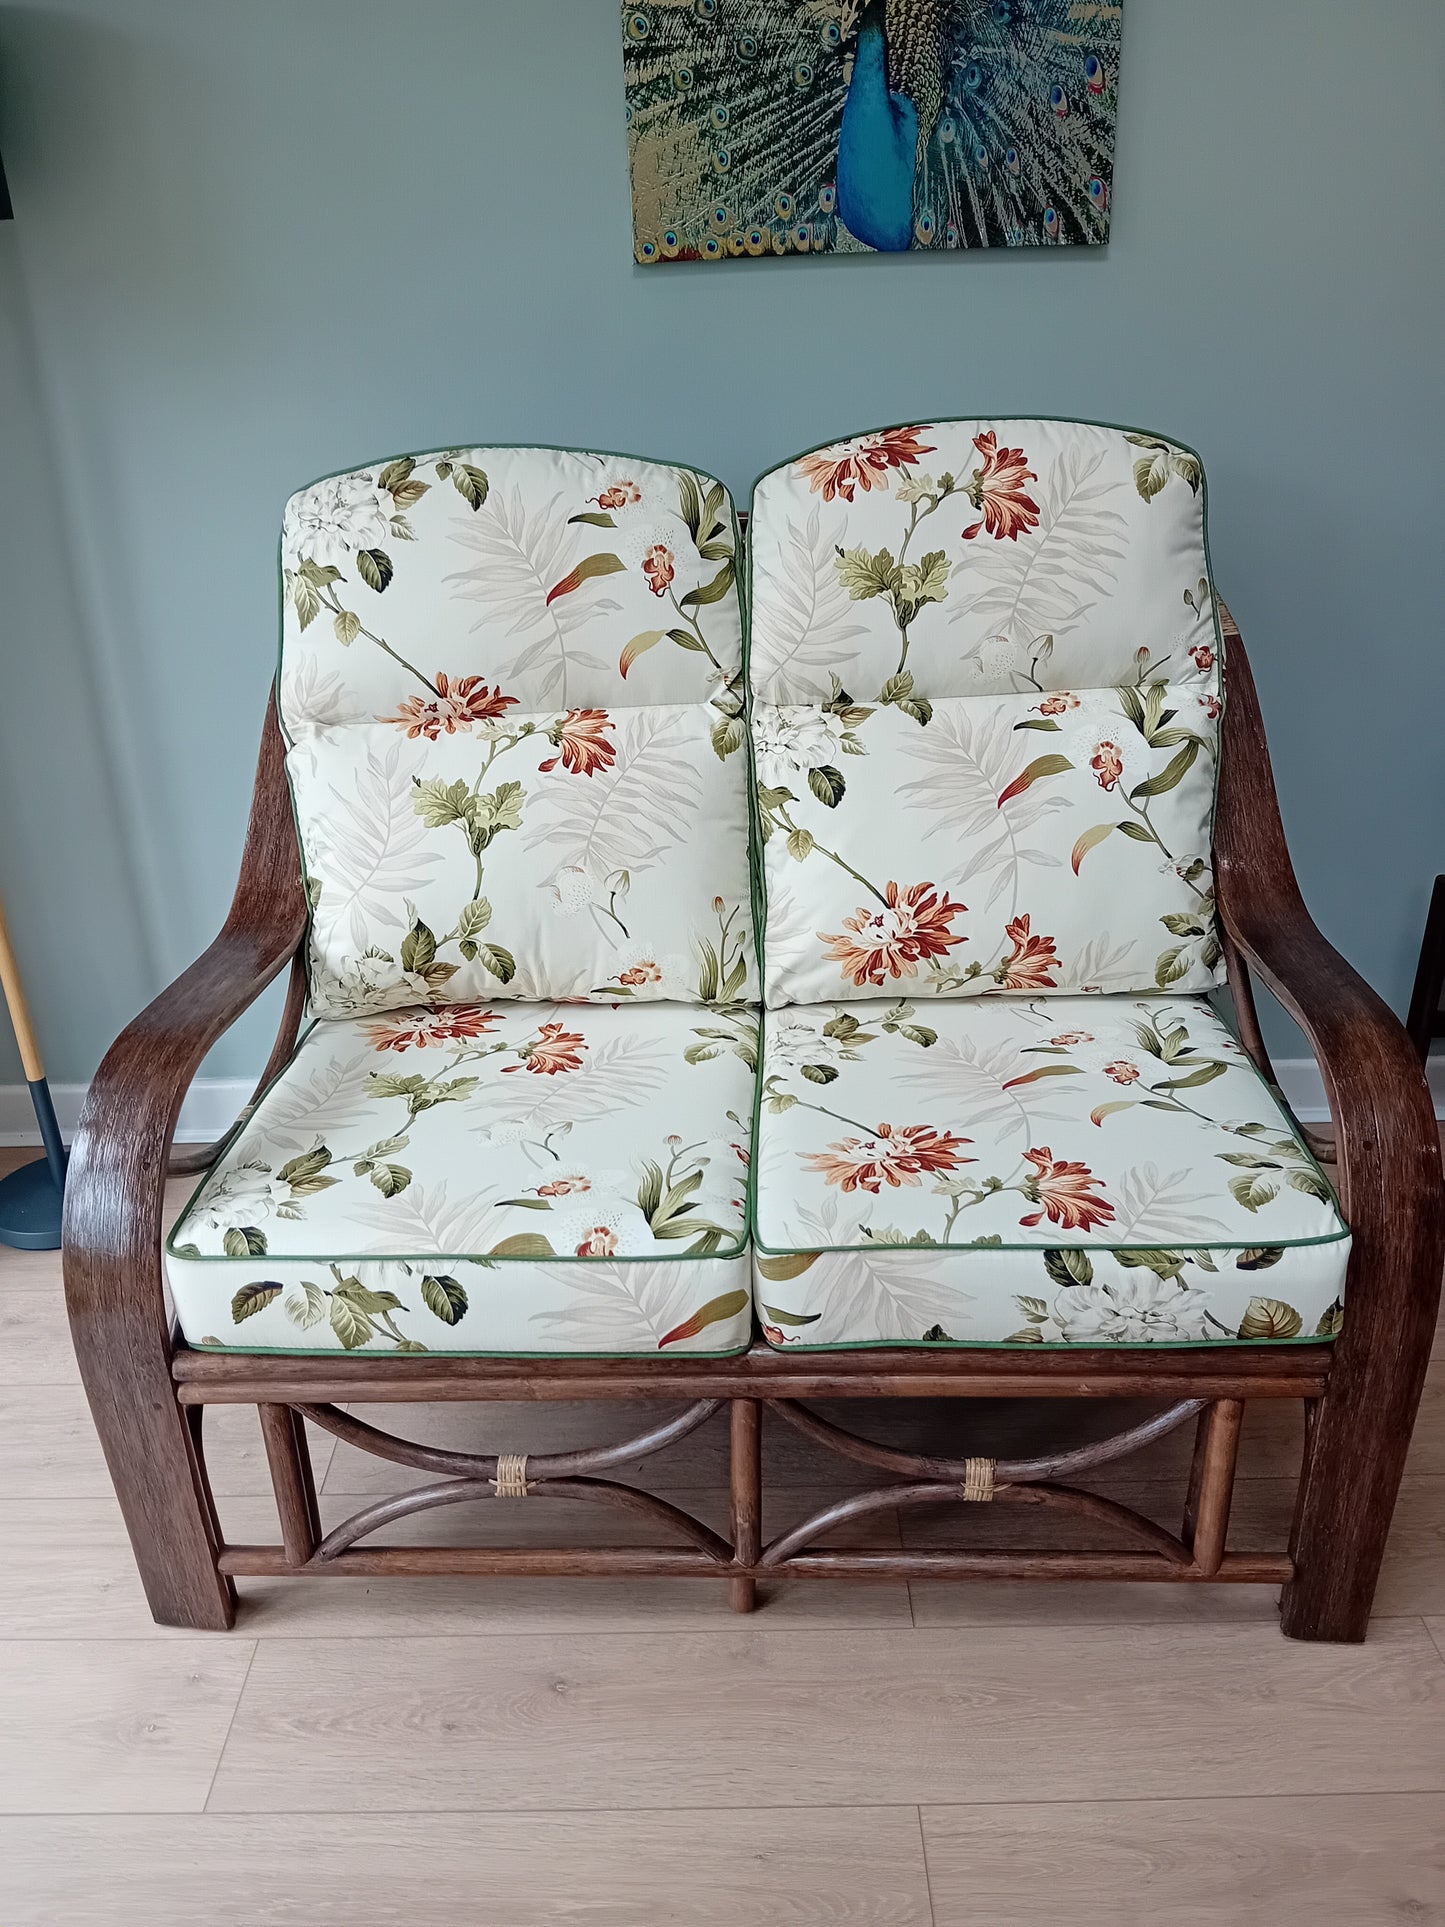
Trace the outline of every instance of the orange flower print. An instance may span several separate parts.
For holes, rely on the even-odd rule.
[[[435,679],[436,699],[413,696],[402,702],[397,713],[378,717],[378,721],[403,725],[409,738],[423,737],[434,742],[443,734],[467,733],[475,724],[492,721],[502,716],[506,707],[515,705],[518,699],[489,688],[479,676],[461,677],[453,684],[446,673],[438,671]]]
[[[1073,1030],[1055,1035],[1049,1041],[1052,1046],[1062,1048],[1069,1048],[1095,1041],[1093,1035],[1079,1030]]]
[[[1191,648],[1188,653],[1200,671],[1206,673],[1213,668],[1215,661],[1215,654],[1211,646],[1204,644],[1199,644]]]
[[[591,1187],[590,1182],[586,1177],[578,1175],[557,1178],[536,1188],[536,1196],[548,1198],[566,1196],[589,1191]]]
[[[576,1247],[576,1255],[584,1257],[610,1257],[616,1254],[619,1244],[617,1233],[605,1224],[591,1228]]]
[[[1057,692],[1046,697],[1044,701],[1032,707],[1042,716],[1051,717],[1065,713],[1071,709],[1079,707],[1079,698],[1070,692]]]
[[[895,1128],[882,1123],[873,1138],[851,1138],[829,1145],[824,1152],[799,1154],[806,1165],[824,1175],[825,1181],[847,1193],[862,1189],[876,1195],[885,1181],[891,1188],[918,1187],[922,1174],[948,1173],[975,1159],[960,1156],[960,1147],[973,1140],[924,1126]]]
[[[1093,1191],[1100,1181],[1094,1178],[1088,1166],[1080,1162],[1054,1161],[1049,1147],[1026,1150],[1024,1159],[1035,1166],[1035,1175],[1025,1180],[1022,1188],[1026,1198],[1041,1205],[1039,1210],[1020,1219],[1021,1226],[1037,1226],[1046,1214],[1050,1222],[1068,1230],[1081,1229],[1086,1231],[1115,1218],[1114,1206]]]
[[[1058,967],[1055,941],[1052,937],[1030,936],[1030,916],[1026,914],[1015,918],[1005,926],[1006,935],[1014,947],[1011,955],[1000,965],[999,982],[1003,988],[1011,990],[1030,990],[1056,987],[1056,979],[1048,973]]]
[[[545,733],[561,753],[538,764],[539,772],[551,772],[560,761],[568,772],[588,776],[611,767],[616,759],[616,747],[607,737],[613,726],[606,709],[571,709]]]
[[[868,492],[875,488],[887,491],[889,470],[907,465],[915,465],[924,454],[935,452],[933,445],[922,445],[918,437],[929,430],[921,427],[904,427],[880,431],[849,442],[835,444],[799,459],[798,467],[810,483],[812,492],[821,493],[826,503],[840,496],[851,505],[857,486]]]
[[[675,577],[675,558],[672,551],[664,544],[658,543],[649,548],[643,559],[642,568],[649,581],[649,585],[653,594],[661,598]]]
[[[553,1022],[541,1025],[536,1039],[521,1047],[521,1063],[504,1067],[507,1073],[523,1069],[536,1074],[556,1074],[580,1069],[587,1045],[583,1035],[565,1030],[560,1023]]]
[[[600,509],[613,510],[637,504],[642,500],[641,492],[637,484],[630,480],[624,480],[610,486],[597,496],[588,499],[595,502]]]
[[[1114,789],[1122,776],[1124,768],[1122,754],[1117,744],[1107,739],[1096,744],[1091,764],[1100,787],[1107,792]]]
[[[620,973],[617,980],[620,985],[634,988],[661,983],[663,973],[655,961],[645,960]]]
[[[1140,1068],[1131,1061],[1121,1059],[1104,1066],[1104,1074],[1120,1085],[1128,1085],[1137,1082],[1141,1075]]]
[[[881,987],[887,977],[916,976],[919,961],[942,956],[952,947],[968,940],[950,929],[951,920],[968,907],[936,892],[935,885],[925,882],[901,890],[892,880],[885,887],[886,905],[879,909],[860,908],[856,917],[843,919],[845,934],[818,933],[833,957],[856,988],[868,983]]]
[[[975,509],[981,511],[981,520],[962,530],[964,540],[973,540],[983,529],[1000,541],[1005,538],[1016,541],[1020,532],[1028,533],[1038,525],[1039,508],[1023,487],[1026,482],[1037,479],[1036,473],[1027,467],[1022,449],[998,448],[996,434],[990,430],[974,438],[974,444],[985,463],[974,471],[964,490]]]
[[[457,1004],[430,1011],[406,1012],[365,1026],[366,1037],[375,1049],[401,1052],[410,1048],[465,1041],[482,1036],[501,1019],[496,1012],[474,1005]]]
[[[1217,720],[1221,712],[1221,703],[1218,697],[1212,694],[1203,694],[1196,699],[1210,721]]]

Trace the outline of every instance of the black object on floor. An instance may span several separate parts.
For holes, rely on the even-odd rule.
[[[29,1080],[29,1088],[46,1155],[0,1180],[0,1243],[23,1249],[57,1249],[61,1243],[62,1206],[67,1157],[46,1078]]]
[[[1406,1023],[1407,1030],[1422,1061],[1427,1057],[1433,1040],[1445,1036],[1445,1013],[1441,1007],[1445,984],[1445,874],[1436,876]]]

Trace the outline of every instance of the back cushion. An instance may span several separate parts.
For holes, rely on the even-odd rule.
[[[1219,980],[1210,862],[1222,649],[1206,557],[1204,473],[1195,454],[1161,438],[1091,424],[1017,420],[948,422],[881,430],[807,454],[763,476],[752,499],[750,668],[755,764],[766,881],[765,975],[768,1004],[877,997],[1205,989]]]
[[[283,526],[283,623],[280,706],[311,907],[311,998],[317,1016],[353,1015],[409,1004],[524,999],[725,1001],[754,993],[735,515],[727,490],[707,476],[626,457],[554,449],[489,447],[406,457],[323,480],[290,499]]]

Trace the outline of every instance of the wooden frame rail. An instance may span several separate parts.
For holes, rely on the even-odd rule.
[[[275,1545],[218,1543],[217,1566],[223,1576],[305,1577],[361,1575],[663,1576],[726,1579],[735,1610],[753,1610],[759,1581],[804,1578],[1019,1578],[1282,1584],[1294,1576],[1288,1553],[1230,1553],[1225,1543],[1244,1399],[1188,1395],[1111,1437],[1029,1459],[951,1458],[907,1452],[849,1432],[790,1397],[700,1398],[630,1437],[559,1454],[472,1454],[402,1438],[331,1404],[264,1402],[260,1408],[281,1534]],[[673,1542],[654,1546],[406,1545],[374,1542],[372,1535],[417,1513],[457,1504],[518,1501],[538,1497],[581,1501],[642,1515]],[[894,1511],[981,1504],[1026,1505],[1107,1527],[1126,1544],[1116,1551],[1034,1548],[903,1551],[887,1548],[820,1548],[816,1542],[840,1526]],[[765,1412],[846,1460],[892,1475],[890,1482],[847,1494],[764,1541],[761,1427]],[[729,1539],[682,1508],[635,1486],[595,1476],[665,1449],[717,1417],[726,1405],[730,1430]],[[304,1425],[308,1423],[384,1461],[442,1474],[438,1481],[365,1504],[322,1535]],[[1194,1420],[1195,1445],[1177,1534],[1114,1499],[1069,1482],[1128,1456]],[[232,1403],[233,1381],[184,1376],[198,1356],[181,1352],[176,1367],[188,1409],[199,1417],[207,1404]],[[872,1376],[857,1368],[810,1379],[813,1395],[854,1395]],[[1292,1397],[1318,1380],[1306,1369],[1297,1378],[1256,1376],[1254,1396]],[[614,1383],[590,1361],[562,1396],[590,1398]],[[508,1382],[471,1380],[471,1396],[507,1396]],[[1013,1392],[1012,1374],[1000,1370],[987,1380],[991,1398]],[[194,1440],[203,1467],[200,1424]]]

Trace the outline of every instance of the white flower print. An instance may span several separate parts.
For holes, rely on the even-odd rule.
[[[1125,1283],[1071,1286],[1057,1294],[1053,1314],[1066,1342],[1081,1344],[1105,1343],[1198,1342],[1212,1336],[1204,1311],[1209,1300],[1205,1292],[1179,1281],[1162,1279],[1142,1269]]]
[[[198,1202],[194,1210],[194,1218],[207,1229],[220,1231],[259,1224],[269,1217],[282,1201],[268,1165],[258,1160],[231,1167]]]
[[[770,786],[789,787],[792,779],[810,769],[835,764],[842,753],[844,725],[840,717],[820,708],[781,709],[772,707],[759,709],[754,728],[755,755],[759,779]]]
[[[283,529],[284,565],[294,570],[303,558],[340,567],[357,551],[380,546],[390,537],[390,509],[368,470],[325,479],[292,500],[288,506]]]
[[[601,882],[580,866],[568,865],[558,869],[545,886],[553,896],[556,913],[563,916],[575,916],[596,901],[602,888]]]
[[[806,1065],[838,1065],[857,1056],[856,1048],[851,1047],[847,1037],[827,1035],[821,1020],[811,1020],[784,1010],[771,1018],[768,1027],[768,1062],[780,1069],[794,1069]]]
[[[335,976],[318,973],[318,993],[329,1014],[347,1016],[410,1004],[424,1005],[432,999],[432,993],[424,978],[416,973],[406,971],[391,957],[374,950],[347,962]]]

